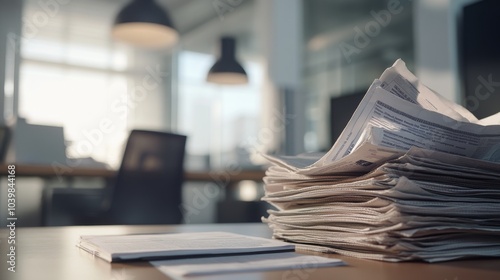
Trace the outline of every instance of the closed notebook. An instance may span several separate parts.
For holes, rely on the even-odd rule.
[[[217,255],[243,254],[295,251],[295,246],[291,244],[276,240],[242,235],[232,233],[220,232],[198,232],[196,233],[149,234],[133,235],[112,235],[90,236],[81,236],[77,246],[82,249],[92,254],[109,262],[181,258]]]

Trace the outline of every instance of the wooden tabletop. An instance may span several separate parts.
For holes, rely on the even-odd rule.
[[[57,165],[41,165],[15,164],[16,168],[16,176],[25,177],[41,177],[45,178],[58,177],[64,178],[75,177],[96,177],[111,178],[115,176],[117,171],[116,170],[101,168],[79,167],[73,167]],[[261,181],[264,176],[265,170],[244,170],[236,168],[232,170],[210,171],[185,171],[185,180],[190,181],[211,181],[225,183],[235,182],[244,180]],[[8,174],[8,164],[0,164],[0,176],[4,176]]]
[[[17,228],[15,232],[16,242],[16,272],[12,273],[7,270],[8,265],[7,260],[8,246],[7,241],[10,231],[4,228],[0,230],[0,279],[12,280],[21,279],[48,279],[53,280],[108,279],[112,280],[145,279],[152,280],[168,278],[146,262],[116,263],[111,264],[78,249],[75,245],[80,235],[150,233],[224,231],[263,237],[270,237],[271,233],[267,226],[262,224],[216,224],[212,225],[152,226],[102,226],[35,228]],[[259,279],[284,279],[288,280],[297,279],[305,280],[318,279],[345,279],[356,280],[360,279],[381,280],[417,280],[496,280],[500,279],[500,259],[490,259],[459,261],[430,264],[418,262],[406,263],[391,263],[358,259],[336,255],[326,255],[324,256],[343,259],[348,265],[343,267],[321,268],[304,270],[280,271],[220,275],[208,277],[195,277],[186,279],[238,279],[242,280]]]

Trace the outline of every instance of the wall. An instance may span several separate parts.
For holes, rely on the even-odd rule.
[[[23,1],[18,1],[0,0],[0,88],[0,124],[11,123],[16,113],[17,96],[18,92],[19,54],[20,43],[21,25],[22,9]]]

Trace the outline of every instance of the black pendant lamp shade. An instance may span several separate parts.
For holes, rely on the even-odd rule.
[[[175,43],[178,39],[178,35],[167,12],[153,0],[133,0],[122,9],[116,17],[112,33],[113,37],[117,39],[140,47],[157,48],[166,47]]]
[[[230,37],[221,37],[221,52],[220,57],[212,67],[209,71],[207,77],[207,81],[212,83],[232,85],[240,84],[244,84],[248,83],[248,79],[247,75],[245,71],[238,61],[236,60],[235,53],[236,42],[234,38]]]

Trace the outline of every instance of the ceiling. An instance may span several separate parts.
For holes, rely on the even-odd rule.
[[[180,49],[206,53],[217,53],[219,36],[224,35],[230,35],[236,37],[238,44],[238,51],[240,55],[249,56],[257,55],[262,52],[259,48],[259,38],[256,38],[256,26],[261,18],[255,0],[155,0],[168,11],[175,25],[181,36]],[[306,20],[304,37],[306,44],[310,44],[316,40],[324,41],[328,45],[334,45],[339,42],[347,40],[353,36],[353,26],[363,26],[372,19],[370,12],[386,9],[390,0],[352,0],[348,1],[336,0],[304,0],[304,20]],[[411,10],[406,8],[403,13],[393,18],[394,21],[399,20],[398,24],[392,24],[383,30],[377,41],[390,43],[396,40],[403,42],[411,42],[411,33],[405,32],[410,28],[407,23],[411,23]],[[95,9],[96,5],[112,5],[112,10],[117,12],[131,0],[73,0],[73,4],[78,4],[92,10],[93,13],[104,13],[110,9]],[[375,48],[377,44],[372,44],[370,48]],[[110,15],[111,20],[114,15]]]
[[[172,18],[173,21],[180,34],[185,34],[203,24],[208,21],[213,19],[217,17],[217,13],[212,4],[212,1],[188,0],[157,0],[157,2],[167,10]]]
[[[226,6],[235,1],[221,1],[218,6],[216,1],[208,0],[157,0],[158,3],[166,8],[171,16],[175,26],[181,35],[181,44],[183,49],[200,52],[213,53],[217,49],[219,37],[223,35],[230,35],[236,37],[239,43],[240,52],[245,53],[251,53],[255,51],[251,40],[253,24],[254,12],[252,8],[253,0],[242,1],[238,6]],[[227,10],[224,10],[224,6]]]

